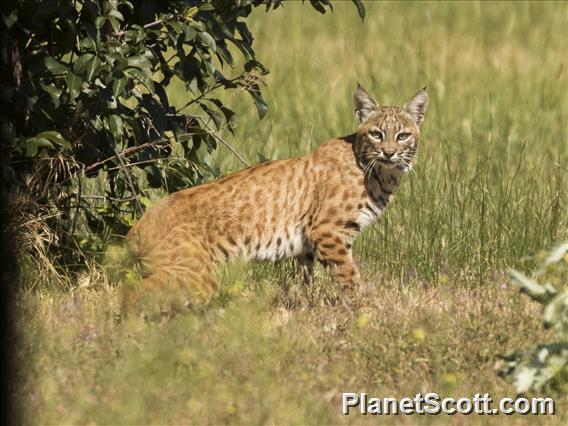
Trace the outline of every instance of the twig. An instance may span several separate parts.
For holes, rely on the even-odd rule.
[[[135,162],[130,162],[126,164],[126,167],[131,167],[138,166],[144,164],[149,164],[158,162],[161,158],[153,158],[155,159],[146,160]],[[106,170],[109,172],[118,170],[120,167],[118,166],[116,167],[110,167]]]
[[[125,156],[131,154],[136,151],[151,147],[156,146],[162,143],[167,143],[170,141],[165,138],[160,138],[155,140],[128,148],[119,153]],[[118,157],[115,155],[94,163],[84,168],[83,171],[86,175],[96,171],[105,164],[116,159]],[[72,179],[75,175],[70,176],[61,182],[60,185],[64,185],[65,184]],[[195,133],[186,133],[179,136],[193,135]]]
[[[225,140],[213,129],[211,128],[205,120],[202,120],[203,124],[216,139],[227,147],[246,167],[251,167],[251,164],[242,157],[235,148],[234,148]]]
[[[132,147],[127,148],[120,153],[122,155],[127,155],[142,149],[158,145],[159,144],[168,142],[167,138],[161,138],[153,141]],[[92,172],[96,170],[108,162],[114,160],[117,156],[113,156],[92,164],[84,169],[84,173],[87,174]]]
[[[123,198],[112,197],[103,195],[84,195],[78,194],[78,197],[84,199],[98,199],[116,201],[131,201],[137,199],[137,197],[136,196]]]
[[[164,19],[160,19],[149,23],[144,25],[143,28],[146,29],[150,28],[159,24],[164,23],[164,20],[168,20],[173,18],[173,15],[169,15],[164,18]]]
[[[116,156],[119,161],[124,173],[125,173],[127,181],[131,189],[133,195],[137,195],[137,192],[132,181],[129,170],[127,169],[125,164],[121,155],[115,147],[114,150]],[[135,200],[136,201],[136,205],[139,209],[139,213],[143,214],[143,209],[137,196]]]

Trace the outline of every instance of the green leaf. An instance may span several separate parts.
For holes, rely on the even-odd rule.
[[[199,10],[202,11],[211,11],[215,10],[215,8],[213,4],[209,3],[203,3],[203,4],[199,6]]]
[[[139,55],[141,56],[134,56],[127,59],[127,64],[129,67],[133,67],[138,68],[144,70],[150,70],[153,68],[151,63],[145,56]]]
[[[128,76],[132,78],[136,78],[138,80],[153,94],[155,93],[154,83],[152,79],[145,74],[142,70],[135,68],[128,68],[123,72]]]
[[[68,67],[52,57],[47,57],[44,59],[44,63],[50,72],[55,75],[64,73],[68,71]]]
[[[194,21],[191,21],[188,25],[193,28],[194,28],[200,32],[205,31],[206,28],[205,27],[204,23],[200,21]]]
[[[256,108],[260,118],[262,119],[266,114],[268,110],[268,106],[260,94],[256,95],[253,95],[254,100]]]
[[[247,61],[244,65],[244,67],[245,71],[250,72],[254,70],[258,71],[261,75],[265,75],[269,74],[269,70],[262,64],[256,60],[253,60],[255,59]]]
[[[568,293],[563,292],[559,294],[549,303],[544,307],[543,314],[543,321],[546,327],[554,327],[560,338],[561,338],[565,328],[568,324],[563,324],[563,319],[568,318]]]
[[[209,47],[213,52],[216,52],[216,43],[214,39],[209,33],[205,32],[199,32],[198,35],[199,40]]]
[[[122,77],[124,78],[115,79],[113,83],[112,89],[113,91],[113,95],[115,98],[123,94],[127,85],[128,81],[127,77]]]
[[[113,114],[108,117],[109,127],[115,141],[118,141],[123,137],[124,133],[124,128],[122,119],[119,115]]]
[[[261,119],[265,116],[268,110],[268,106],[264,100],[261,93],[259,88],[258,87],[254,87],[247,89],[249,93],[253,98],[258,114]]]
[[[227,124],[227,127],[232,134],[234,132],[235,122],[236,113],[230,109],[225,106],[220,100],[216,99],[207,99],[211,102],[220,110],[224,117]]]
[[[204,56],[203,61],[202,61],[206,68],[209,73],[209,74],[214,75],[216,71],[216,69],[213,63],[209,57],[205,58]]]
[[[140,104],[150,114],[152,121],[153,126],[161,134],[168,129],[168,119],[166,115],[166,111],[164,110],[163,105],[159,102],[152,96],[148,94],[143,94]]]
[[[352,0],[356,7],[357,7],[358,13],[361,19],[364,21],[366,13],[365,8],[361,0]]]
[[[556,292],[552,292],[547,288],[541,285],[533,279],[525,276],[525,275],[515,270],[511,269],[509,271],[510,276],[513,280],[513,284],[521,289],[521,291],[529,295],[532,299],[537,301],[541,303],[546,303],[554,297],[555,293]]]
[[[325,14],[327,11],[323,4],[321,3],[324,3],[320,0],[310,0],[311,5],[319,12],[323,14]]]
[[[193,40],[194,40],[197,35],[198,34],[196,30],[189,25],[185,24],[183,26],[184,38],[185,42],[189,42]],[[179,30],[178,33],[180,32]]]
[[[80,45],[83,51],[84,50],[92,50],[96,51],[97,49],[96,42],[90,37],[85,37],[80,41]]]
[[[132,41],[136,42],[137,40],[138,31],[134,29],[129,29],[131,30],[126,30],[124,33],[124,40],[127,42],[132,42]]]
[[[46,147],[47,148],[53,148],[53,144],[48,140],[44,138],[37,137],[33,137],[26,140],[26,156],[34,157],[38,152],[38,148]]]
[[[87,74],[86,76],[88,81],[91,81],[96,74],[98,70],[101,65],[102,64],[100,59],[96,56],[94,56],[89,62],[89,63],[87,67]]]
[[[62,91],[62,90],[56,87],[55,85],[51,84],[47,85],[42,82],[40,84],[42,88],[45,92],[49,94],[56,109],[57,108],[58,108],[60,104],[60,99]]]
[[[62,146],[60,147],[71,149],[71,145],[59,132],[55,131],[44,131],[35,136],[37,137],[36,138],[44,139],[54,143],[57,145]]]
[[[151,188],[158,188],[162,186],[163,180],[160,169],[155,164],[151,164],[144,167],[144,169],[146,172],[146,177],[148,184]]]
[[[83,73],[86,69],[94,55],[90,53],[86,53],[82,55],[74,62],[73,67],[73,69],[76,74],[79,74]]]
[[[103,27],[105,22],[105,18],[101,16],[100,16],[95,19],[95,27],[99,30]]]
[[[14,8],[9,15],[2,14],[2,17],[7,29],[9,30],[18,19],[18,9]]]
[[[237,29],[239,32],[244,42],[249,43],[247,44],[252,44],[254,39],[247,26],[245,22],[240,22],[240,21],[235,24]]]
[[[144,196],[140,197],[139,196],[139,201],[147,208],[151,207],[151,206],[156,203],[152,201],[147,197]]]
[[[99,6],[96,2],[91,1],[87,2],[84,2],[82,12],[81,10],[82,15],[84,13],[90,17],[92,21],[93,20],[100,14],[100,10]]]
[[[76,99],[79,94],[80,94],[83,80],[78,76],[69,70],[66,75],[65,79],[69,92],[71,99],[72,100]]]
[[[221,113],[210,108],[202,102],[198,102],[201,107],[213,121],[215,125],[216,129],[220,129],[222,124],[222,115]]]
[[[221,45],[217,45],[217,55],[222,65],[223,65],[223,59],[230,65],[234,65],[234,61],[232,55],[229,50],[225,47]]]
[[[13,124],[10,121],[6,120],[2,120],[1,123],[1,128],[0,126],[1,131],[0,133],[2,140],[11,143],[15,142],[17,137],[17,134]]]
[[[558,246],[552,250],[546,259],[544,263],[545,266],[555,263],[560,262],[568,252],[568,242]]]
[[[197,78],[192,78],[186,85],[187,89],[193,93],[197,93],[198,89],[198,82]]]
[[[115,9],[116,10],[111,10],[108,14],[109,17],[112,17],[118,20],[119,21],[123,22],[124,20],[122,13]]]
[[[115,18],[111,16],[110,16],[106,19],[108,19],[112,26],[114,31],[117,32],[119,31],[121,26],[119,21]]]
[[[244,56],[247,61],[254,60],[254,52],[251,47],[251,46],[241,40],[237,39],[233,39],[232,42],[241,52]]]

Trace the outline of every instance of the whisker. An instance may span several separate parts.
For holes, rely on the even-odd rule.
[[[371,166],[370,166],[368,171],[369,175],[369,177],[371,173],[375,166],[378,161],[378,157],[374,157],[371,161]]]
[[[375,165],[378,158],[377,157],[373,157],[365,167],[363,171],[364,179],[368,178],[367,177],[367,175],[368,173],[370,177],[370,173]]]
[[[358,154],[355,154],[355,157],[358,158],[367,157],[369,153],[369,152],[366,151]]]
[[[404,169],[410,173],[415,173],[413,169],[413,165],[411,161],[407,157],[403,157],[402,159],[401,157],[401,164],[403,165]]]
[[[368,177],[367,176],[368,171],[372,168],[373,163],[373,159],[370,159],[372,160],[368,162],[370,163],[367,163],[363,171],[364,178]]]

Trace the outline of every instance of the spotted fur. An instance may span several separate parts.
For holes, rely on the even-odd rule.
[[[138,258],[143,268],[145,287],[180,289],[194,295],[209,295],[217,289],[213,270],[218,263],[237,257],[274,261],[286,258],[299,258],[303,266],[306,281],[311,281],[312,264],[315,258],[332,267],[339,283],[348,286],[358,282],[359,273],[353,260],[352,245],[354,237],[377,219],[391,200],[404,172],[413,166],[420,129],[429,100],[423,88],[404,107],[381,107],[359,86],[354,95],[355,108],[360,124],[356,134],[330,140],[306,156],[263,163],[210,183],[186,189],[169,195],[148,210],[127,236],[129,248]]]

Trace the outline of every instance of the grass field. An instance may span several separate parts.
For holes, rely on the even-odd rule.
[[[401,397],[429,391],[456,398],[489,392],[494,399],[514,395],[514,387],[493,372],[497,355],[554,338],[540,326],[540,308],[511,287],[504,272],[509,266],[526,271],[534,267],[533,255],[568,238],[568,75],[568,5],[564,3],[425,3],[366,3],[367,18],[362,24],[351,2],[334,4],[334,14],[321,15],[299,2],[287,2],[283,8],[269,13],[257,9],[250,21],[258,58],[271,70],[264,93],[271,110],[260,122],[251,99],[241,92],[225,97],[241,117],[235,136],[224,135],[250,162],[306,154],[328,138],[349,134],[356,128],[351,96],[358,81],[383,104],[402,104],[426,84],[431,98],[414,173],[406,175],[387,213],[358,239],[354,251],[365,281],[356,307],[330,306],[322,301],[337,292],[326,271],[318,267],[315,285],[306,293],[290,273],[291,264],[233,264],[219,271],[224,290],[208,309],[152,324],[136,317],[120,318],[121,288],[111,285],[99,268],[84,276],[71,293],[52,290],[48,286],[19,295],[18,318],[21,341],[18,361],[24,367],[16,395],[23,422],[30,424],[223,424],[421,423],[565,423],[568,419],[568,397],[555,394],[558,414],[554,417],[422,416],[378,418],[340,415],[340,392],[365,392],[370,395]],[[221,146],[211,157],[224,173],[242,168],[238,160]],[[175,105],[184,105],[183,89],[173,87],[169,92]]]

